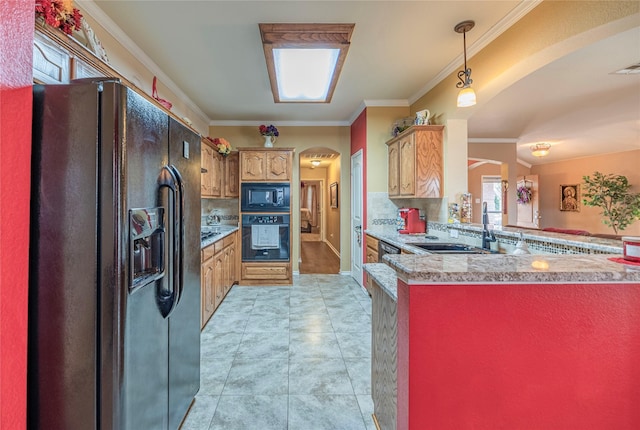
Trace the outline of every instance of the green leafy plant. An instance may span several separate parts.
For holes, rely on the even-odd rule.
[[[640,193],[629,193],[631,187],[626,177],[621,175],[605,174],[595,171],[593,177],[587,176],[583,176],[584,183],[583,194],[583,204],[587,206],[600,207],[604,210],[600,213],[604,216],[603,223],[613,228],[615,235],[620,230],[624,230],[628,225],[632,224],[635,220],[640,219]]]

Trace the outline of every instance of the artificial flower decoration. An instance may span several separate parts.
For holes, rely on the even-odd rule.
[[[532,196],[532,192],[530,188],[526,186],[519,186],[517,189],[517,203],[520,204],[526,204],[530,202]]]
[[[79,10],[73,7],[73,0],[35,0],[35,10],[36,16],[40,16],[44,19],[45,23],[53,27],[61,30],[70,36],[74,30],[80,30],[82,23],[82,16]]]
[[[279,133],[277,129],[274,125],[264,126],[266,125],[260,125],[259,127],[259,131],[261,135],[266,136],[271,136],[278,137]]]
[[[217,151],[224,156],[226,156],[230,154],[231,150],[231,146],[229,142],[225,139],[223,138],[212,138],[207,136],[207,139],[211,142],[212,142]]]

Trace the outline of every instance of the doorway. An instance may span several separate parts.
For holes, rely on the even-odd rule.
[[[320,242],[324,240],[323,217],[324,180],[308,180],[301,181],[300,190],[300,215],[301,237],[301,242]]]
[[[300,225],[299,234],[300,251],[299,274],[338,274],[340,270],[340,242],[339,207],[332,205],[330,198],[330,188],[339,182],[340,174],[340,154],[328,148],[311,148],[300,153],[300,180],[299,213]]]

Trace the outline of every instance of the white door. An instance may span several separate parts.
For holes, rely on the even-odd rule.
[[[517,185],[518,189],[528,189],[530,194],[530,198],[525,198],[522,200],[530,200],[527,202],[525,201],[517,202],[517,220],[516,225],[522,227],[539,229],[539,221],[540,217],[539,208],[538,181],[538,175],[517,176]]]
[[[363,242],[363,223],[362,219],[363,205],[363,178],[362,155],[362,149],[351,156],[351,276],[358,282],[361,287],[363,286]]]

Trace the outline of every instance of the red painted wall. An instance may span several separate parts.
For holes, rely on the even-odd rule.
[[[0,29],[0,115],[0,419],[0,430],[20,430],[26,428],[26,365],[29,211],[31,133],[32,77],[32,51],[34,27],[34,15],[33,2],[21,1],[3,2],[2,25]]]
[[[640,284],[580,285],[451,285],[409,286],[399,281],[398,293],[398,430],[451,429],[534,429],[627,430],[640,429]]]

